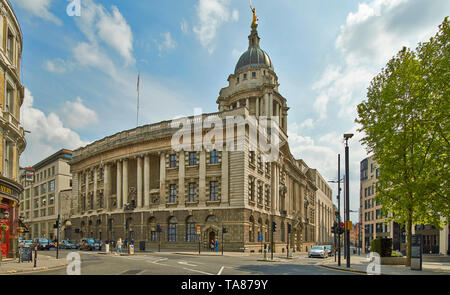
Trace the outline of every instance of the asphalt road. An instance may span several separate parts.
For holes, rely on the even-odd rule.
[[[186,255],[168,253],[160,252],[140,254],[133,256],[123,256],[103,255],[95,252],[77,251],[80,255],[81,259],[81,274],[84,275],[355,275],[351,273],[326,269],[320,266],[321,259],[302,256],[291,259],[280,259],[280,261],[271,262],[257,261],[262,258],[259,256],[208,256]],[[34,275],[66,275],[66,268],[62,268],[38,273],[34,273]],[[60,250],[60,259],[66,259],[67,254],[71,251],[65,250]],[[56,256],[56,251],[45,251],[46,255]],[[277,257],[282,255],[274,255]]]

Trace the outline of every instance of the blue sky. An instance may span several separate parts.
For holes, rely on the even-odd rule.
[[[251,13],[248,2],[244,0],[145,1],[139,0],[81,0],[81,16],[68,16],[66,10],[69,0],[10,0],[19,19],[24,36],[22,68],[22,80],[26,88],[26,98],[21,112],[23,126],[32,133],[27,135],[28,146],[21,158],[21,166],[32,165],[61,148],[74,149],[122,130],[134,128],[136,123],[136,88],[137,72],[141,72],[141,102],[140,125],[171,119],[180,115],[192,115],[195,108],[201,107],[204,112],[216,112],[219,90],[227,85],[228,75],[232,73],[241,53],[247,49],[250,29]],[[445,0],[329,0],[311,1],[289,0],[252,0],[260,20],[258,29],[262,48],[270,55],[279,79],[281,94],[287,98],[289,107],[288,124],[291,152],[313,168],[317,168],[326,179],[336,179],[337,153],[345,154],[341,138],[343,133],[355,131],[356,105],[363,100],[370,81],[402,46],[415,47],[418,41],[425,41],[435,34],[438,26],[450,11],[450,2]],[[359,141],[361,133],[351,140],[351,210],[359,210],[359,162],[367,155]],[[352,220],[358,220],[357,214],[352,214]]]

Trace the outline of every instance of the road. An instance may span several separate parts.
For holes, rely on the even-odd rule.
[[[80,255],[81,259],[81,274],[84,275],[354,275],[354,274],[342,271],[336,271],[324,268],[319,265],[322,260],[319,258],[309,258],[305,255],[301,255],[292,259],[279,259],[279,261],[271,262],[257,261],[262,258],[258,256],[204,256],[158,252],[141,254],[130,256],[125,256],[103,255],[95,252],[77,251]],[[66,275],[66,268],[57,269],[33,274],[35,275]],[[60,259],[65,259],[69,251],[67,250],[60,250]],[[44,251],[45,255],[55,256],[55,251]],[[275,257],[282,256],[277,254]]]

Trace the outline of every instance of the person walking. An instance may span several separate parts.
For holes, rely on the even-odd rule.
[[[119,238],[116,245],[116,249],[118,254],[120,254],[122,251],[122,240],[123,239]]]
[[[215,243],[215,249],[217,253],[218,251],[219,243],[217,239]]]

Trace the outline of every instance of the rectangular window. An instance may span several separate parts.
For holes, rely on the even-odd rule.
[[[99,195],[99,206],[100,208],[104,208],[104,195],[102,191]]]
[[[250,176],[249,178],[248,189],[249,199],[250,201],[254,201],[254,178],[253,180]]]
[[[197,187],[197,183],[189,183],[189,190],[188,201],[190,202],[194,202],[196,201]]]
[[[25,192],[25,198],[29,198],[30,196],[30,189],[26,189]]]
[[[38,218],[39,216],[39,211],[37,210],[36,209],[33,213],[34,218]]]
[[[151,241],[154,242],[158,242],[158,236],[156,231],[151,231]]]
[[[92,194],[88,197],[90,198],[90,203],[89,201],[90,205],[90,210],[94,210],[94,195]]]
[[[55,174],[55,166],[53,166],[52,169],[52,176],[56,175]]]
[[[252,72],[252,78],[255,79],[256,79],[256,72]]]
[[[379,168],[377,168],[376,171],[376,178],[380,177],[379,176]]]
[[[47,172],[48,171],[44,170],[44,179],[47,178]]]
[[[46,216],[46,209],[41,209],[41,215],[39,216],[44,217]]]
[[[14,64],[14,35],[9,32],[8,31],[7,48],[7,55],[11,62]]]
[[[210,184],[210,201],[217,201],[218,199],[218,182],[216,181],[211,181]]]
[[[190,152],[189,155],[189,166],[193,166],[197,165],[197,152]]]
[[[247,74],[244,74],[243,77],[244,80],[248,79],[247,78]]]
[[[176,242],[176,238],[177,224],[175,223],[169,223],[168,242]]]
[[[53,192],[55,189],[55,180],[53,180],[49,182],[49,192]]]
[[[215,164],[219,163],[219,152],[216,150],[214,150],[210,152],[210,164]]]
[[[41,194],[45,194],[47,190],[47,184],[45,183],[44,182],[41,186]]]
[[[55,200],[54,194],[49,194],[48,197],[49,205],[53,205],[54,204],[54,200]]]
[[[33,203],[34,207],[34,208],[38,208],[39,206],[39,198],[35,198],[34,201],[34,205]]]
[[[41,197],[41,206],[46,206],[47,201],[47,197],[46,196],[42,196],[44,197]]]
[[[270,204],[270,189],[268,185],[265,185],[265,205],[268,207]]]
[[[196,224],[193,222],[188,222],[186,226],[186,241],[189,242],[196,242],[197,240],[196,228]]]
[[[15,103],[14,96],[14,90],[13,88],[9,86],[9,84],[8,83],[7,90],[6,107],[6,111],[11,112],[9,113],[14,114],[14,109]]]
[[[250,151],[249,156],[249,163],[254,165],[255,161],[255,153],[254,151]]]
[[[174,168],[177,167],[177,158],[176,154],[171,154],[170,157],[169,166],[170,168]]]
[[[176,191],[177,185],[175,184],[170,184],[170,190],[169,199],[169,203],[175,203],[176,201]]]
[[[49,207],[48,210],[48,214],[49,216],[54,215],[54,207]]]

